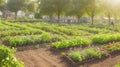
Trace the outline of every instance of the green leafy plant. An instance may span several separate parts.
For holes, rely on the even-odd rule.
[[[4,46],[1,46],[0,44],[0,67],[24,67],[24,66],[23,62],[20,61],[16,59],[15,54],[14,56],[15,49],[10,49]]]
[[[38,45],[35,45],[36,50],[37,49],[40,48],[40,47],[39,43]]]
[[[75,61],[75,62],[79,62],[84,60],[82,57],[81,53],[79,52],[81,51],[77,51],[75,52],[71,52],[69,55],[69,57]]]
[[[52,46],[59,49],[61,48],[65,48],[77,46],[83,46],[91,44],[90,43],[90,41],[86,39],[76,39],[72,40],[66,40],[59,42],[53,43]]]
[[[103,46],[103,48],[111,52],[116,51],[120,51],[120,44],[118,43],[112,43],[106,46]]]
[[[58,29],[57,31],[57,27],[53,26],[42,26],[41,29],[48,32],[59,33],[60,33]]]
[[[92,42],[95,43],[102,44],[111,42],[116,41],[120,41],[120,34],[112,34],[114,35],[110,34],[100,34],[102,35],[97,35],[92,38]]]
[[[120,63],[118,63],[113,67],[120,67]]]
[[[62,35],[63,36],[59,35],[52,35],[52,42],[60,41],[65,40],[66,36]]]
[[[68,54],[69,57],[76,62],[81,62],[89,59],[96,58],[103,58],[101,57],[109,55],[105,52],[101,52],[100,50],[93,48],[87,48],[81,51],[74,51]]]
[[[39,43],[50,42],[52,39],[50,35],[51,34],[45,33],[41,35],[35,35],[25,36],[11,37],[10,36],[5,38],[4,41],[8,43],[8,45],[13,46],[21,46],[26,45]]]
[[[40,38],[41,38],[41,42],[50,42],[51,40],[52,39],[50,34],[48,33],[43,33]]]

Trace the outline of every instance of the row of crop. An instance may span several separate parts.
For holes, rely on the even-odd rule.
[[[75,33],[70,30],[64,29],[59,28],[61,29],[58,29],[56,25],[52,25],[48,24],[50,25],[44,23],[40,23],[42,24],[38,23],[33,24],[31,23],[23,25],[21,22],[21,24],[19,23],[15,23],[5,22],[2,24],[9,26],[18,28],[22,30],[31,29],[36,28],[34,29],[39,29],[49,32],[57,33],[58,34],[63,34],[60,32],[66,33],[64,34],[68,34]],[[43,26],[43,24],[44,24],[44,25]]]
[[[78,29],[75,30],[71,28],[72,29],[67,29],[66,26],[58,26],[60,27],[56,26],[58,25],[52,24],[51,25],[47,23],[45,24],[44,22],[44,24],[45,26],[42,25],[43,23],[36,23],[32,24],[32,23],[22,25],[24,24],[22,23],[16,23],[4,22],[6,23],[2,23],[8,26],[15,27],[14,30],[16,28],[24,30],[27,29],[27,30],[32,28],[33,30],[33,28],[40,29],[45,30],[43,31],[51,32],[59,34],[63,34],[72,35],[81,35],[82,34],[81,30],[76,30]]]
[[[67,48],[71,47],[80,46],[92,44],[103,44],[112,42],[116,41],[120,41],[120,34],[112,34],[114,35],[108,34],[103,34],[94,36],[91,38],[93,40],[83,39],[82,38],[80,39],[66,40],[59,42],[53,43],[52,45],[53,47],[58,49],[61,48]]]
[[[85,25],[81,26],[83,25],[79,25],[75,26],[77,25],[72,25],[72,28],[71,26],[67,26],[68,29],[80,30],[84,31],[95,34],[98,33],[102,32],[104,30],[98,29],[100,28],[95,28],[89,27]]]
[[[24,36],[13,37],[9,37],[9,36],[4,39],[5,43],[6,41],[8,45],[13,46],[20,46],[32,44],[43,42],[48,42],[52,39],[51,38],[50,34],[44,34],[40,35],[36,35]]]
[[[42,25],[42,22],[40,26],[39,22],[38,25],[34,24],[36,25],[31,24],[27,24],[28,27],[32,27],[32,28],[44,30],[44,31],[54,33],[59,34],[63,34],[63,33],[59,31],[57,26],[55,25]]]
[[[62,48],[66,48],[78,46],[85,46],[90,44],[90,41],[86,39],[82,39],[78,38],[77,39],[69,40],[64,40],[60,42],[53,43],[52,45],[53,47],[58,49]]]
[[[120,43],[112,43],[106,46],[101,47],[105,50],[110,51],[108,52],[113,52],[118,51],[119,53],[120,49]]]
[[[76,32],[81,31],[83,31],[95,34],[100,33],[107,33],[112,31],[108,29],[110,28],[102,28],[102,30],[100,26],[100,28],[95,26],[94,24],[94,26],[84,25],[85,24],[81,25],[65,25],[65,23],[63,27],[63,25],[61,26],[56,24],[42,23],[35,23],[35,27],[32,23],[27,25],[34,28],[38,28],[41,29],[42,27],[43,30],[57,33],[61,32],[66,34],[69,35],[76,35]],[[116,30],[112,30],[113,32]],[[49,28],[50,26],[50,30]],[[114,29],[114,28],[113,27],[113,29]],[[54,31],[54,29],[55,29],[55,30]]]
[[[87,26],[83,25],[85,26],[79,25],[75,26],[77,25],[60,26],[56,24],[51,24],[42,22],[44,23],[40,22],[41,23],[23,23],[25,24],[21,23],[15,23],[5,22],[4,24],[11,26],[18,27],[16,28],[24,29],[35,28],[44,30],[48,32],[52,32],[60,34],[59,33],[61,34],[61,32],[66,34],[69,35],[76,35],[76,32],[82,30],[82,31],[86,31],[90,33],[103,33],[110,32],[106,29],[102,29],[102,30],[99,28],[91,28]]]
[[[81,62],[89,59],[96,58],[102,58],[103,56],[107,56],[109,55],[105,52],[101,52],[100,50],[90,47],[92,48],[87,48],[83,50],[79,51],[74,51],[69,53],[68,56],[75,62]]]
[[[68,29],[64,27],[59,27],[58,29],[59,31],[64,33],[68,35],[76,35],[76,32],[80,30]]]
[[[3,39],[4,42],[10,46],[21,46],[35,44],[40,43],[44,43],[56,41],[62,40],[62,38],[57,37],[53,37],[48,33],[44,33],[40,35],[33,35],[23,36],[19,36],[11,37],[9,36]]]
[[[31,29],[33,29],[25,25],[21,25],[17,23],[4,22],[3,24],[13,27],[19,28],[21,30]]]
[[[61,34],[61,33],[58,29],[57,31],[57,27],[53,26],[42,26],[41,29],[47,32],[51,32],[59,34]]]
[[[43,31],[39,30],[35,30],[32,29],[28,30],[13,30],[3,31],[0,33],[0,37],[10,36],[23,35],[29,35],[42,34]]]
[[[1,23],[0,24],[0,31],[11,30],[19,30],[19,28],[17,28],[10,26],[5,25]]]
[[[94,43],[101,44],[107,43],[115,41],[120,41],[120,34],[101,34],[97,35],[92,38],[92,42]]]
[[[43,26],[39,24],[40,25],[35,25],[35,26],[31,24],[28,24],[29,27],[35,28],[43,30],[47,32],[52,32],[58,34],[62,34],[73,35],[77,35],[81,33],[81,31],[80,30],[68,29],[64,26],[58,26],[54,24],[49,25],[51,24],[45,24],[47,25]],[[78,31],[79,31],[79,32],[78,33]]]
[[[45,24],[41,23],[35,23],[38,25],[28,24],[29,27],[41,29],[48,32],[52,32],[57,34],[61,34],[72,35],[81,35],[84,31],[79,29],[79,27],[83,27],[85,29],[87,28],[82,26],[66,25],[63,26],[62,24],[62,26],[60,25],[55,24],[43,23]],[[98,31],[97,29],[96,31]],[[86,32],[86,31],[85,30],[85,32]]]
[[[45,31],[50,32],[57,33],[55,34],[60,34],[73,35],[80,35],[84,32],[80,30],[68,29],[64,26],[60,26],[58,27],[54,25],[52,26],[41,26],[40,28]]]
[[[92,47],[84,49],[80,51],[73,51],[67,54],[69,58],[70,58],[75,62],[81,62],[92,59],[97,59],[98,57],[98,59],[102,58],[106,56],[106,57],[110,55],[111,55],[112,52],[120,52],[120,44],[114,44],[110,45],[104,46],[100,48],[94,48]]]

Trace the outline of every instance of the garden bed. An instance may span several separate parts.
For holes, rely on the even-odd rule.
[[[85,60],[81,62],[76,62],[73,60],[66,54],[64,57],[73,65],[81,65],[95,61],[98,61],[109,58],[109,56],[103,56],[101,59],[97,58],[93,58]]]
[[[120,52],[118,51],[113,51],[115,52],[110,52],[108,56],[104,56],[101,58],[93,58],[87,59],[83,61],[79,62],[76,62],[69,57],[68,54],[65,54],[64,57],[73,65],[81,65],[89,63],[95,61],[93,62],[97,61],[95,62],[99,61],[104,60],[108,58],[113,57],[119,55],[120,55]]]
[[[109,53],[111,57],[112,56],[120,55],[120,51],[114,51]]]

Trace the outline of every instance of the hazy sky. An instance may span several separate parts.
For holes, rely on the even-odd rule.
[[[120,0],[110,0],[108,1],[112,4],[116,4],[120,3]]]

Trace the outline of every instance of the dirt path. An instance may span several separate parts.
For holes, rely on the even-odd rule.
[[[118,63],[119,61],[120,63],[120,55],[115,55],[117,56],[112,56],[109,58],[101,60],[102,61],[94,62],[92,64],[92,62],[88,65],[91,65],[88,67],[114,67],[114,65]]]
[[[70,66],[68,65],[70,64],[64,63],[67,61],[63,61],[61,56],[57,54],[59,53],[56,52],[54,53],[49,50],[50,49],[45,48],[41,48],[36,50],[31,50],[19,52],[16,53],[16,56],[20,59],[25,63],[25,67],[72,67]]]
[[[113,65],[114,65],[118,62],[120,62],[120,55],[111,57],[111,58],[106,59],[99,61],[95,62],[97,61],[93,62],[95,61],[88,63],[90,64],[86,64],[83,66],[73,66],[66,60],[60,56],[60,52],[58,51],[53,52],[46,48],[39,48],[41,49],[34,50],[30,50],[18,52],[17,51],[16,56],[22,60],[25,64],[25,67],[113,67]]]

